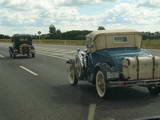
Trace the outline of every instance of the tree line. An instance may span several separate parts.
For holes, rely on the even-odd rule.
[[[8,35],[0,34],[0,39],[9,39],[12,38]]]
[[[56,28],[55,26],[51,24],[49,27],[49,30],[47,34],[42,34],[41,31],[38,31],[38,35],[32,35],[33,39],[40,39],[45,40],[43,39],[50,40],[55,40],[53,39],[60,40],[85,40],[85,36],[93,31],[87,30],[74,30],[63,32],[61,32],[61,30]],[[149,39],[150,40],[160,40],[160,32],[143,32],[143,40]],[[11,37],[12,36],[1,34],[0,35],[0,39],[10,39]],[[98,30],[105,30],[105,27],[101,26],[100,27],[99,25]]]
[[[160,40],[160,32],[153,32],[155,33],[147,32],[143,32],[143,40],[148,40],[146,39],[151,40]]]
[[[60,29],[55,29],[57,28],[53,25],[52,24],[49,28],[49,32],[48,34],[44,34],[40,35],[40,38],[43,39],[57,39],[62,40],[60,39],[73,40],[85,40],[85,36],[93,31],[85,30],[73,30],[65,32],[62,33]],[[143,40],[160,40],[160,32],[144,32],[142,33],[143,37]],[[99,26],[97,30],[105,30],[105,27],[101,26]],[[39,38],[37,37],[39,36],[35,36],[35,39]]]
[[[90,33],[91,32],[93,31],[85,30],[73,30],[65,32],[61,32],[61,30],[56,28],[54,25],[50,25],[49,28],[49,33],[47,34],[35,35],[34,34],[33,39],[39,39],[39,38],[43,40],[44,39],[52,40],[55,39],[60,40],[64,39],[69,40],[84,40],[86,35]],[[40,30],[39,33],[41,33]]]

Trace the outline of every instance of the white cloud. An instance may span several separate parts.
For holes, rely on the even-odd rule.
[[[92,4],[103,3],[109,1],[116,1],[114,0],[91,0],[93,1],[87,0],[37,0],[39,1],[35,0],[1,0],[0,3],[0,5],[4,5],[3,6],[8,8],[26,10],[28,8],[54,8],[56,6],[77,6],[87,4]]]
[[[75,29],[86,29],[95,30],[100,25],[106,26],[108,28],[136,28],[142,30],[148,30],[157,31],[160,27],[159,22],[160,24],[160,9],[158,8],[147,7],[144,3],[148,0],[143,0],[140,2],[137,0],[133,3],[125,2],[117,2],[110,8],[106,8],[105,11],[98,14],[86,15],[81,12],[79,5],[90,4],[98,4],[108,1],[115,1],[113,0],[91,0],[93,1],[87,0],[38,0],[40,1],[32,0],[1,0],[0,3],[0,27],[5,29],[0,29],[0,32],[4,32],[5,34],[8,29],[8,34],[11,34],[19,32],[23,32],[36,33],[39,29],[44,33],[48,33],[48,25],[53,24],[58,28],[59,28],[63,31]],[[153,0],[149,0],[147,1],[151,1]],[[155,0],[154,1],[159,1]]]
[[[160,0],[139,0],[137,3],[137,5],[147,7],[151,7],[155,8],[156,7],[160,7]]]
[[[115,21],[114,19],[114,22],[121,23],[121,22],[125,23],[136,24],[145,25],[154,24],[158,24],[158,22],[160,19],[159,15],[160,9],[151,10],[143,7],[139,7],[134,4],[126,3],[121,3],[117,5],[109,10],[106,11],[106,16],[116,19]]]

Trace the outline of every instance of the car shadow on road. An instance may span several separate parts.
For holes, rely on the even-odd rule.
[[[34,59],[32,57],[24,56],[18,56],[14,59],[9,57],[9,56],[6,57],[2,59],[5,60],[17,60],[30,59]]]
[[[155,101],[156,100],[160,98],[160,97],[155,97],[151,96],[147,90],[144,89],[146,88],[115,88],[111,89],[109,97],[105,99],[101,99],[97,96],[95,88],[96,87],[88,84],[81,84],[77,86],[78,87],[74,86],[64,85],[53,87],[53,91],[55,92],[56,96],[52,96],[52,100],[53,98],[55,103],[55,100],[57,103],[62,104],[77,104],[86,105],[91,104],[106,105],[109,107],[116,108],[116,109],[124,107],[130,108],[131,107],[137,107],[144,106]]]
[[[21,59],[32,59],[32,57],[24,56],[18,56],[14,59],[20,60]]]

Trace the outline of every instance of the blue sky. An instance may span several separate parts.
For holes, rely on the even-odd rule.
[[[54,24],[57,28],[63,31],[72,30],[85,30],[83,29],[92,30],[96,30],[99,26],[103,26],[107,29],[136,29],[140,31],[160,31],[160,0],[91,0],[38,0],[40,1],[34,0],[0,0],[0,34],[5,34],[12,35],[16,33],[24,33],[37,34],[37,31],[42,31],[42,33],[48,33],[48,28],[50,24]]]

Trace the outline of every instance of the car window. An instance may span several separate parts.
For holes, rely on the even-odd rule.
[[[114,42],[117,43],[121,43],[128,42],[128,38],[125,36],[114,36],[113,39]]]
[[[21,42],[25,42],[29,40],[26,38],[20,38],[19,41]]]

